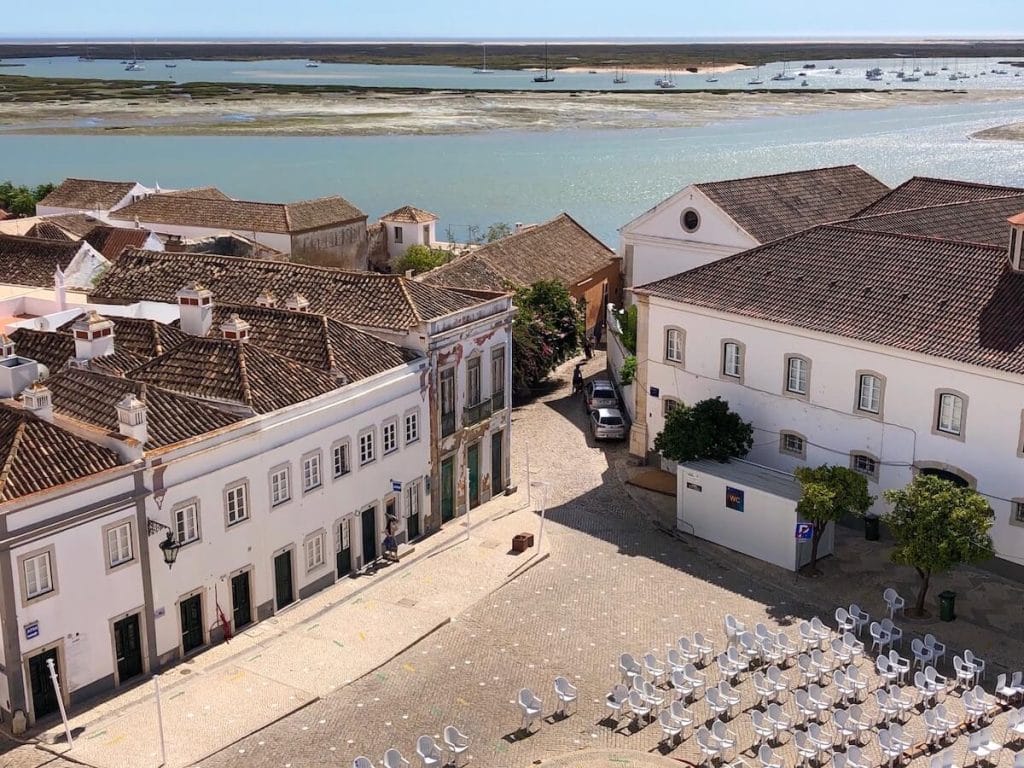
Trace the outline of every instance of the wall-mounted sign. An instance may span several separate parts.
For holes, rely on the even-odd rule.
[[[660,391],[658,387],[654,387],[652,386],[649,390],[650,396],[655,398],[660,396]]]
[[[692,490],[699,492],[702,492],[702,486],[696,483],[690,482],[688,481],[686,484],[686,488]]]
[[[814,525],[810,523],[797,523],[795,529],[795,540],[808,541],[812,540],[814,529]]]
[[[392,492],[397,493],[402,491],[402,481],[391,480],[391,486]]]
[[[742,490],[727,486],[726,489],[726,499],[725,499],[727,508],[742,512],[744,511],[744,491]]]
[[[34,621],[24,625],[24,630],[25,638],[29,640],[37,638],[40,632],[38,621]]]
[[[162,618],[165,614],[165,607],[159,607],[154,610],[154,619]]]

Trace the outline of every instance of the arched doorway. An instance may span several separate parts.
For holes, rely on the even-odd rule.
[[[970,487],[970,482],[962,476],[950,470],[932,467],[920,468],[920,474],[938,477],[951,482],[957,486],[963,488]]]

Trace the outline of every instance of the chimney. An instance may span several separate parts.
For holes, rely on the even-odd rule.
[[[309,301],[302,295],[296,292],[289,297],[286,303],[286,308],[289,310],[301,312],[309,312]]]
[[[220,328],[223,338],[233,340],[244,342],[248,341],[249,337],[249,332],[251,327],[249,323],[239,317],[238,313],[232,313],[227,321],[221,324]]]
[[[514,228],[513,232],[516,234],[521,233],[524,228],[524,226],[522,222],[517,222],[514,224]]]
[[[272,308],[276,307],[276,299],[270,291],[264,290],[256,299],[255,303],[258,306],[266,308]]]
[[[413,269],[409,269],[405,271],[405,275],[404,275],[406,279],[412,279],[414,275],[414,271]]]
[[[1024,271],[1024,212],[1023,212],[1007,219],[1010,226],[1010,236],[1008,254],[1009,260],[1012,267],[1015,271]]]
[[[31,412],[41,419],[52,422],[53,417],[52,394],[48,388],[40,382],[37,381],[24,391],[23,400],[25,409]]]
[[[58,311],[63,311],[67,308],[66,301],[65,278],[62,269],[58,266],[55,271],[54,276],[54,289],[55,299]]]
[[[6,361],[15,357],[15,348],[13,340],[4,333],[0,333],[0,362]]]
[[[208,334],[212,326],[213,312],[212,293],[197,282],[192,282],[179,290],[176,294],[179,306],[180,326],[181,330],[190,335],[204,337]]]
[[[75,357],[79,360],[88,360],[114,353],[114,326],[113,322],[101,316],[94,310],[90,310],[82,317],[75,321],[71,328],[75,341]]]
[[[118,429],[121,435],[132,438],[144,445],[148,440],[147,417],[147,408],[145,403],[134,395],[134,393],[129,392],[115,405],[118,418]]]

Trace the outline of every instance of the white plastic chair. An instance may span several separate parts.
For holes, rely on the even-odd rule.
[[[852,657],[855,662],[864,655],[865,648],[863,643],[851,632],[845,632],[842,638],[843,643],[849,651]]]
[[[947,731],[946,727],[939,721],[937,713],[934,709],[926,709],[923,713],[923,718],[926,728],[926,742],[927,744],[941,747],[946,737]]]
[[[832,753],[835,739],[834,735],[828,732],[818,723],[810,723],[808,726],[808,739],[813,746],[818,750],[819,754],[824,756]]]
[[[880,750],[888,765],[898,764],[904,753],[903,747],[896,743],[891,739],[889,730],[882,730],[878,731],[878,742]]]
[[[915,667],[919,667],[923,669],[927,665],[932,663],[934,659],[934,654],[932,650],[926,647],[921,639],[914,638],[911,643],[911,650],[914,657],[913,663]]]
[[[937,696],[936,702],[939,695],[945,696],[948,692],[950,685],[948,678],[938,673],[935,667],[930,666],[925,669],[924,675],[927,681],[930,686],[935,689]]]
[[[872,639],[872,652],[876,652],[882,653],[891,643],[891,636],[883,630],[878,622],[871,622],[869,629],[869,633]]]
[[[606,698],[606,707],[612,711],[614,718],[617,722],[625,707],[629,696],[629,692],[625,685],[620,684],[616,684],[609,693]]]
[[[729,708],[729,715],[731,718],[733,708],[740,705],[741,701],[741,695],[731,686],[729,682],[723,680],[719,682],[717,687],[721,700],[725,702]]]
[[[898,679],[900,675],[899,670],[893,667],[887,656],[883,655],[879,655],[876,659],[875,665],[877,674],[883,678],[887,683],[895,683]]]
[[[833,682],[844,706],[849,702],[850,698],[856,695],[856,689],[852,684],[848,682],[845,673],[840,670],[833,671]]]
[[[919,670],[914,675],[914,686],[918,693],[922,704],[926,706],[932,706],[937,703],[937,692],[933,687],[929,685],[923,672]]]
[[[697,731],[696,738],[702,757],[702,764],[713,765],[714,760],[722,756],[722,750],[717,741],[713,740],[710,732],[705,726],[701,726]]]
[[[884,724],[891,720],[895,719],[899,714],[899,710],[886,691],[878,688],[875,692],[875,696],[878,713],[878,724]]]
[[[905,600],[891,587],[884,590],[883,595],[883,599],[886,603],[889,613],[890,618],[894,618],[897,612],[903,613],[905,606]]]
[[[945,729],[947,736],[952,735],[959,726],[959,723],[957,719],[949,715],[945,704],[939,704],[934,709],[937,723]]]
[[[983,709],[982,719],[988,716],[993,708],[998,704],[994,697],[990,697],[980,685],[976,685],[973,690],[973,696],[979,707]]]
[[[829,627],[825,625],[819,617],[815,616],[810,620],[811,629],[818,638],[819,642],[819,648],[824,647],[825,644],[830,641],[832,632]]]
[[[734,648],[738,647],[742,654],[747,660],[747,667],[752,662],[760,658],[761,650],[760,644],[752,633],[748,632],[741,632],[737,637],[737,644]]]
[[[680,637],[677,642],[676,654],[681,657],[684,663],[695,663],[701,660],[701,652],[691,642],[689,638],[685,637]],[[670,650],[669,655],[670,664],[672,655]]]
[[[805,686],[820,678],[820,671],[814,665],[809,655],[802,653],[797,659],[797,667],[800,677],[800,685]]]
[[[811,700],[806,690],[800,689],[794,693],[794,699],[798,713],[802,722],[806,722],[817,718],[818,714],[818,710],[815,704]]]
[[[790,689],[790,681],[782,672],[778,666],[771,666],[765,672],[768,681],[774,690],[776,700],[781,701],[781,696]]]
[[[776,646],[785,661],[796,657],[800,652],[800,646],[790,640],[785,632],[780,631],[776,637]]]
[[[1024,713],[1020,710],[1010,710],[1007,715],[1004,737],[1004,742],[1008,744],[1019,739],[1024,738]]]
[[[686,680],[691,686],[693,690],[693,696],[696,697],[697,693],[706,689],[707,679],[705,674],[697,670],[694,664],[689,664],[682,670]]]
[[[444,728],[443,735],[443,740],[447,749],[452,755],[452,764],[454,768],[457,768],[459,756],[468,750],[469,746],[469,739],[455,725],[449,725]]]
[[[755,709],[750,711],[750,717],[754,733],[758,740],[759,745],[765,742],[769,742],[775,737],[775,728],[764,713]]]
[[[912,747],[913,743],[910,737],[904,733],[902,725],[895,723],[890,725],[888,729],[890,738],[894,745],[898,746],[905,752],[909,751]]]
[[[402,755],[398,749],[394,748],[390,748],[383,754],[383,762],[384,768],[410,768],[410,763]]]
[[[795,731],[793,735],[793,742],[796,747],[800,766],[804,766],[809,762],[817,759],[818,753],[817,747],[811,743],[805,731]]]
[[[996,741],[992,736],[992,728],[990,726],[983,729],[980,733],[980,737],[981,745],[988,750],[990,755],[997,755],[1001,750],[1003,745]]]
[[[372,761],[368,758],[364,756],[357,756],[353,761],[352,768],[374,768]]]
[[[891,703],[895,706],[898,712],[898,718],[902,718],[906,714],[910,712],[914,705],[913,701],[909,696],[905,696],[899,688],[895,686],[890,686],[887,692]]]
[[[779,664],[785,661],[785,655],[772,638],[765,638],[757,640],[760,646],[760,657],[763,664]]]
[[[853,631],[856,626],[856,622],[845,607],[837,607],[835,613],[835,619],[837,627],[837,634],[841,635],[848,631]]]
[[[645,702],[656,712],[665,702],[664,694],[651,682],[645,681],[642,687],[642,692]]]
[[[853,655],[851,650],[846,646],[841,638],[836,638],[831,641],[830,649],[833,655],[834,662],[834,666],[847,665],[853,661]]]
[[[852,745],[847,749],[846,756],[846,768],[869,768],[869,764],[864,759],[861,748],[858,746]]]
[[[781,759],[776,759],[773,749],[768,744],[761,744],[757,752],[759,768],[783,768],[783,764]]]
[[[682,728],[673,718],[670,711],[666,709],[661,712],[657,719],[663,733],[662,743],[675,743],[681,734]]]
[[[856,604],[851,604],[848,612],[850,616],[854,621],[856,625],[855,631],[858,636],[860,635],[864,627],[870,624],[871,620],[870,614],[864,611]]]
[[[890,636],[890,646],[898,645],[902,650],[903,631],[900,627],[896,626],[890,618],[883,618],[880,623],[882,630]]]
[[[854,665],[849,665],[845,671],[846,683],[855,690],[851,698],[855,701],[860,701],[866,693],[868,689],[869,682],[866,676],[862,675],[858,667]]]
[[[720,720],[715,720],[712,726],[711,734],[718,744],[721,750],[723,757],[727,755],[729,750],[734,750],[737,748],[738,738],[736,734],[728,728],[724,722]]]
[[[687,680],[684,670],[676,670],[671,673],[670,678],[670,682],[673,689],[681,700],[685,702],[689,701],[694,691],[694,685]]]
[[[651,707],[644,698],[642,693],[638,689],[634,689],[629,692],[628,701],[629,706],[634,719],[638,721],[641,717],[645,719],[650,715]]]
[[[577,688],[570,683],[568,679],[563,676],[557,676],[554,681],[554,688],[559,704],[559,709],[563,714],[567,715],[567,709],[569,705],[577,702],[578,694]]]
[[[809,622],[803,620],[800,624],[798,629],[802,651],[807,651],[814,647],[817,647],[820,642],[820,637],[814,631]]]
[[[693,646],[701,655],[701,662],[705,663],[713,657],[714,653],[714,644],[704,638],[703,633],[695,632],[693,638]]]
[[[444,763],[443,754],[432,737],[428,735],[422,735],[417,739],[416,752],[420,759],[424,768],[436,768],[440,766]]]
[[[670,712],[672,718],[680,728],[683,738],[685,738],[685,732],[687,727],[692,727],[694,720],[692,712],[686,708],[683,702],[678,700],[672,702],[668,711]]]
[[[974,685],[977,674],[977,671],[973,665],[967,663],[958,655],[953,655],[953,666],[956,677],[957,685],[966,689]]]
[[[773,703],[768,706],[766,714],[768,721],[774,729],[774,737],[777,742],[782,733],[791,730],[793,726],[792,720],[779,703]]]
[[[836,731],[836,735],[842,745],[846,745],[851,741],[859,741],[860,735],[860,729],[847,710],[836,710],[833,716],[833,724]]]
[[[818,717],[814,719],[820,723],[823,717],[827,716],[827,713],[831,711],[833,707],[833,700],[817,684],[813,684],[808,687],[808,696],[811,702],[818,711]]]
[[[705,695],[705,700],[710,712],[716,717],[724,715],[728,713],[730,706],[721,696],[717,688],[708,688]]]
[[[898,672],[898,683],[903,684],[911,669],[911,664],[910,660],[900,655],[896,650],[893,649],[888,652],[889,665]]]
[[[539,717],[541,713],[542,701],[529,688],[524,688],[520,690],[518,697],[518,705],[522,716],[522,720],[520,730],[528,730],[533,721]]]
[[[642,669],[640,665],[630,653],[622,653],[619,658],[619,669],[622,676],[622,683],[632,686],[634,677],[638,676],[642,677]]]
[[[965,691],[962,697],[962,701],[965,711],[967,723],[972,724],[982,720],[987,713],[984,705],[977,701],[974,695],[973,691]]]
[[[754,690],[758,697],[760,706],[766,706],[774,700],[776,695],[776,691],[774,685],[770,683],[763,672],[759,670],[752,675],[752,681]]]
[[[986,664],[985,661],[977,657],[969,648],[964,651],[964,661],[972,666],[976,669],[978,678],[984,679],[985,675]]]
[[[954,768],[955,764],[955,755],[952,749],[946,749],[932,757],[929,764],[929,768]]]
[[[652,682],[657,686],[666,673],[666,666],[658,659],[653,651],[645,654],[643,658],[644,667]]]
[[[819,649],[813,649],[810,655],[812,666],[818,671],[818,682],[824,680],[831,671],[833,666],[825,656],[823,652]]]
[[[938,660],[944,659],[946,652],[946,645],[938,641],[936,637],[933,634],[929,633],[924,636],[924,644],[932,653],[933,659]],[[968,659],[969,663],[973,663],[974,662]]]
[[[728,643],[731,644],[736,642],[738,635],[745,630],[745,625],[730,614],[726,614],[724,618],[724,624]]]
[[[970,734],[967,749],[968,753],[973,756],[975,762],[987,759],[991,753],[987,745],[983,743],[982,738],[983,731],[979,731]]]

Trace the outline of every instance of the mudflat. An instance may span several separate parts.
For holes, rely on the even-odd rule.
[[[1014,123],[982,130],[972,134],[971,138],[986,140],[1001,140],[1020,141],[1024,142],[1024,123]]]

